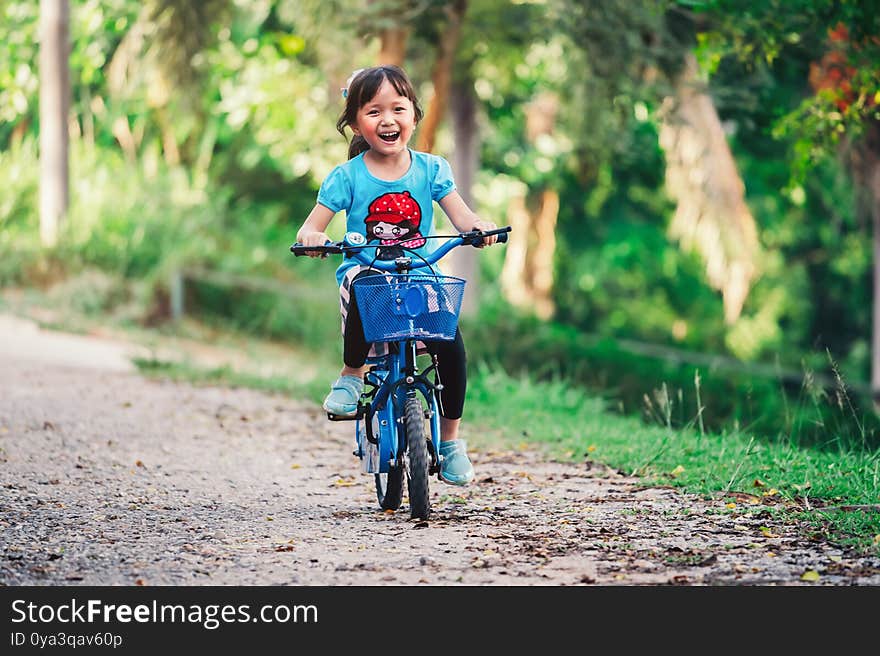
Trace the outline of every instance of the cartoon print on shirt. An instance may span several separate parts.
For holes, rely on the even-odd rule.
[[[365,220],[367,228],[367,237],[368,241],[378,240],[381,245],[399,245],[409,248],[417,248],[422,246],[427,242],[419,231],[421,220],[421,210],[417,202],[408,191],[383,194],[373,200],[368,209],[368,215]]]

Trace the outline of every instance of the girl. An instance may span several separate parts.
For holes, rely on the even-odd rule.
[[[423,114],[412,85],[405,73],[397,66],[380,66],[356,71],[343,91],[346,103],[336,127],[344,137],[346,126],[354,132],[347,162],[334,168],[321,185],[315,206],[297,233],[297,241],[306,246],[322,245],[332,240],[324,233],[334,215],[343,209],[346,213],[346,232],[357,231],[378,246],[400,245],[421,250],[425,248],[424,237],[433,231],[433,201],[437,201],[458,231],[491,230],[497,227],[494,223],[481,220],[465,203],[457,191],[449,164],[444,158],[410,149],[408,144]],[[425,348],[437,357],[438,374],[444,385],[440,395],[441,459],[441,478],[450,484],[465,485],[473,479],[474,471],[463,441],[458,439],[466,387],[466,356],[461,334],[457,331],[455,341],[427,343]],[[356,413],[371,345],[365,341],[360,316],[350,283],[358,276],[376,274],[345,258],[335,273],[340,289],[343,320],[343,368],[322,405],[326,411],[337,416],[352,416]],[[495,244],[497,236],[484,239],[484,245]]]

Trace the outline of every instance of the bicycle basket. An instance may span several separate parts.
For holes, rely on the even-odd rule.
[[[385,342],[406,339],[417,339],[423,341],[454,341],[466,280],[444,275],[392,274],[367,275],[353,282],[357,304],[361,315],[366,342]]]

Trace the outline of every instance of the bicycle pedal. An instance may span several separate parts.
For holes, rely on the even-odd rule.
[[[362,411],[357,414],[349,416],[342,416],[333,414],[328,412],[327,415],[328,420],[333,421],[352,421],[364,418]]]

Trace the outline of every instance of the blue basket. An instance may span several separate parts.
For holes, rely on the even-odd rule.
[[[453,341],[455,337],[464,290],[465,280],[445,275],[393,274],[389,273],[360,277],[353,284],[357,303],[361,314],[366,342],[384,342],[411,339],[423,341]]]

